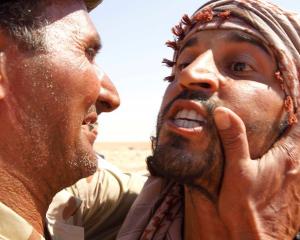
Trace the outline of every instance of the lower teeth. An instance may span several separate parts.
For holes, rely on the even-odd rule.
[[[174,122],[177,126],[185,128],[195,128],[200,126],[200,124],[194,121],[190,121],[181,119],[176,119]]]
[[[92,131],[95,127],[93,124],[88,124],[89,131]]]

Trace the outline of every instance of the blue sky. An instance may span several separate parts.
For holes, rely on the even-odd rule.
[[[118,89],[121,99],[121,105],[117,110],[112,113],[106,114],[101,114],[99,118],[99,133],[98,141],[148,141],[150,137],[155,131],[156,119],[164,91],[167,85],[162,79],[169,74],[169,70],[160,63],[164,57],[171,58],[173,52],[163,44],[168,40],[172,40],[171,27],[178,23],[184,13],[191,14],[206,1],[188,0],[153,0],[149,1],[131,0],[126,1],[114,0],[104,0],[102,4],[91,13],[91,17],[99,32],[103,43],[103,48],[96,60],[98,63],[110,77]],[[300,2],[293,0],[273,0],[273,2],[287,9],[300,12]]]

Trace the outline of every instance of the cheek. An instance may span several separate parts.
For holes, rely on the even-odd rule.
[[[260,157],[263,153],[267,151],[277,138],[279,133],[279,126],[284,116],[283,99],[281,94],[271,88],[252,88],[248,86],[240,86],[238,91],[229,91],[221,97],[223,98],[224,105],[234,111],[243,121],[246,127],[251,157],[254,158]]]
[[[283,112],[283,93],[274,90],[266,85],[254,82],[249,84],[239,84],[236,88],[232,87],[228,91],[224,91],[220,97],[224,103],[225,107],[229,108],[239,115],[245,123],[249,122],[264,121],[273,122],[282,116]]]
[[[84,102],[86,102],[89,104],[94,104],[96,101],[99,95],[100,91],[103,86],[102,86],[97,73],[97,69],[91,65],[87,70],[82,73],[81,74],[81,83],[77,90],[79,90],[81,94],[82,94],[84,98]]]
[[[82,104],[86,106],[93,104],[97,100],[100,89],[100,82],[97,76],[96,69],[89,62],[86,66],[82,65],[78,66],[75,64],[71,66],[63,66],[57,67],[57,72],[55,73],[56,77],[53,81],[55,81],[59,86],[61,90],[59,94],[63,97],[64,96],[67,98],[69,103],[76,103],[80,105]]]

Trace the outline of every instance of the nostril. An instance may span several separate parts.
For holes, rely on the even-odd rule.
[[[105,101],[97,101],[96,105],[97,113],[100,114],[102,112],[108,112],[113,110],[113,108],[111,104]]]
[[[211,84],[204,82],[200,82],[202,83],[192,83],[192,85],[207,89],[210,89],[212,87]]]
[[[100,101],[100,104],[107,109],[111,109],[112,107],[110,103],[109,105],[109,103],[104,101]]]
[[[206,89],[211,88],[211,84],[207,83],[203,83],[200,85],[204,88],[208,88]]]

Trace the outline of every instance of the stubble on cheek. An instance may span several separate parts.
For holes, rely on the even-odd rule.
[[[148,168],[152,174],[187,185],[205,189],[212,194],[217,195],[223,174],[224,164],[224,157],[217,130],[214,123],[213,116],[213,112],[216,107],[223,104],[213,98],[209,98],[204,94],[200,92],[183,91],[167,104],[166,104],[158,119],[157,130],[157,137],[154,142],[153,153],[154,154],[147,159]],[[177,99],[184,99],[198,102],[207,110],[206,123],[203,127],[203,134],[198,135],[201,139],[198,140],[194,138],[185,138],[172,132],[168,132],[164,127],[165,117]]]
[[[215,128],[210,127],[211,132],[208,134],[209,138],[198,140],[201,141],[210,141],[207,143],[208,147],[204,150],[196,150],[195,146],[191,147],[194,143],[187,139],[172,133],[164,134],[164,142],[157,144],[152,156],[148,157],[147,162],[149,170],[155,175],[162,177],[166,179],[193,187],[204,189],[212,195],[217,195],[223,174],[224,164],[224,160],[219,138]]]

